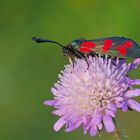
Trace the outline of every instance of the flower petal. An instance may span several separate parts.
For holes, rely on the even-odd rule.
[[[127,102],[129,107],[137,111],[138,112],[140,112],[140,104],[134,100],[130,99],[129,98],[128,102]]]
[[[123,112],[127,112],[128,111],[128,107],[126,102],[124,100],[122,103],[122,110]]]
[[[135,63],[139,65],[140,63],[140,58],[136,58],[138,59],[135,59],[133,63]]]
[[[124,97],[129,98],[133,98],[139,96],[140,96],[140,89],[134,89],[136,90],[131,90],[127,92],[126,93],[124,96]]]
[[[56,100],[46,100],[48,101],[44,101],[44,105],[49,106],[54,106],[54,105],[56,102]]]
[[[65,131],[68,132],[72,131],[79,127],[82,123],[82,121],[78,121],[74,124],[73,124],[66,129]]]
[[[137,68],[140,63],[140,58],[135,59],[132,63],[131,63],[129,71],[134,69],[138,69]]]
[[[90,136],[96,136],[97,132],[98,132],[97,127],[96,125],[95,125],[91,127],[90,130]]]
[[[115,126],[113,121],[111,117],[109,115],[105,115],[103,116],[103,120],[104,126],[105,128],[108,133],[113,132],[115,130]]]
[[[101,123],[99,124],[98,125],[98,129],[101,130],[103,129],[103,124]]]
[[[106,109],[105,111],[106,115],[109,115],[114,118],[115,116],[116,111],[111,111],[113,110]]]
[[[53,113],[52,114],[60,116],[62,116],[62,111],[60,110],[55,110],[51,112]]]
[[[119,102],[123,101],[123,98],[118,96],[118,97],[113,98],[113,99],[116,103]]]
[[[64,126],[66,122],[62,116],[54,125],[54,129],[56,132],[60,130],[63,126],[63,124]]]
[[[117,108],[115,104],[109,104],[109,106],[107,108],[113,111],[117,111]]]
[[[140,85],[140,79],[135,79],[134,81],[133,79],[132,85]]]
[[[89,129],[91,121],[89,120],[91,119],[85,116],[84,115],[82,119],[83,123],[83,128],[84,134],[86,134],[88,129]]]
[[[92,115],[91,125],[96,125],[100,124],[102,120],[102,116],[100,112],[97,112]]]
[[[117,102],[116,104],[117,108],[122,108],[122,103]]]

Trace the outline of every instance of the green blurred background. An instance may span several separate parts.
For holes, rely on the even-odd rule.
[[[34,36],[37,36],[58,41],[65,45],[72,40],[83,37],[87,39],[115,36],[124,36],[129,37],[140,43],[140,32],[139,28],[140,24],[140,1],[138,0],[96,0],[28,0],[0,0],[0,140],[64,140],[77,140],[75,139],[86,140],[96,139],[105,140],[115,140],[113,134],[109,134],[103,133],[103,135],[100,139],[98,136],[94,138],[83,134],[82,130],[80,129],[70,133],[65,133],[63,129],[57,133],[53,131],[53,124],[57,121],[58,117],[52,115],[51,112],[54,108],[48,108],[44,107],[43,102],[46,99],[52,99],[53,97],[50,90],[53,85],[57,80],[57,75],[64,68],[63,66],[68,63],[67,59],[63,57],[60,48],[53,44],[36,44],[30,39]],[[120,111],[117,116],[126,130],[130,140],[139,140],[140,136],[140,114],[135,112],[121,113]],[[140,69],[133,71],[131,77],[136,78],[140,78]]]

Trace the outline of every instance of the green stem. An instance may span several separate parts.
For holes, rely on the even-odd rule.
[[[118,130],[116,129],[114,134],[116,138],[116,140],[121,140],[121,139],[118,133]]]
[[[116,140],[128,140],[128,135],[126,134],[126,130],[122,128],[120,127],[122,127],[120,123],[118,123],[118,119],[116,122],[115,120],[116,128],[115,133],[114,134],[116,138]]]

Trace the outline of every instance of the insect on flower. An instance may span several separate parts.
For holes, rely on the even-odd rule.
[[[47,42],[54,43],[62,47],[63,54],[64,56],[68,56],[69,60],[73,62],[75,58],[82,58],[86,60],[87,57],[92,56],[92,57],[101,55],[104,59],[106,57],[111,58],[116,60],[116,59],[135,58],[139,58],[140,56],[140,47],[136,42],[131,39],[130,39],[123,37],[118,37],[102,38],[91,40],[79,39],[75,40],[68,44],[69,45],[64,46],[57,42],[56,41],[48,40],[40,39],[42,38],[33,37],[32,39],[38,43],[42,43]]]

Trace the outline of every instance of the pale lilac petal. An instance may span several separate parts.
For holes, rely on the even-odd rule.
[[[46,100],[48,101],[44,101],[44,105],[50,106],[54,106],[56,102],[56,100]]]
[[[134,79],[133,81],[131,78],[127,77],[125,77],[125,83],[128,84],[128,87],[131,87],[133,84]]]
[[[89,119],[85,116],[83,116],[82,120],[83,118],[83,124],[87,124],[88,120]]]
[[[106,115],[109,115],[114,118],[115,117],[115,113],[117,112],[107,109],[105,111]]]
[[[110,104],[107,108],[111,110],[116,112],[117,110],[116,104]]]
[[[90,136],[96,136],[96,135],[98,131],[97,126],[95,125],[91,127],[90,130]]]
[[[138,112],[140,112],[140,105],[137,101],[130,99],[129,98],[128,102],[127,102],[129,107],[137,111]]]
[[[134,60],[134,63],[140,64],[140,58],[138,58]]]
[[[62,111],[58,110],[54,110],[53,112],[52,110],[52,114],[60,116],[62,116]]]
[[[113,99],[117,102],[119,102],[123,101],[123,97],[116,97]]]
[[[113,121],[111,117],[109,115],[105,115],[103,116],[103,120],[104,126],[105,128],[108,133],[113,132],[115,130],[115,126]]]
[[[117,102],[116,104],[117,108],[122,108],[122,102]]]
[[[90,125],[90,121],[86,121],[88,122],[84,124],[83,125],[84,134],[86,134],[88,129],[89,129]]]
[[[91,122],[92,125],[96,125],[100,124],[100,123],[102,120],[102,116],[100,112],[97,112],[93,114]]]
[[[66,123],[66,122],[62,116],[54,125],[54,129],[56,132],[60,130]]]
[[[123,112],[127,112],[128,111],[128,107],[126,102],[124,100],[122,103],[122,110]]]
[[[140,58],[135,59],[133,62],[132,62],[130,66],[130,70],[137,69],[140,63]]]
[[[83,127],[84,135],[88,134],[87,133],[88,128],[87,130],[87,128]]]
[[[140,85],[140,79],[137,79],[133,80],[134,81],[130,84],[135,85]]]
[[[87,134],[87,130],[89,129],[90,125],[90,120],[87,118],[86,122],[83,122],[83,126],[84,134]]]
[[[98,129],[101,130],[103,129],[103,124],[101,123],[99,124],[98,125]]]
[[[58,92],[57,88],[53,87],[55,88],[51,88],[51,92],[55,95],[57,95],[55,96],[59,95],[59,90]]]
[[[127,91],[125,95],[123,96],[126,98],[133,98],[139,96],[140,96],[140,89],[133,89],[135,90],[131,90]]]
[[[82,123],[82,121],[78,121],[74,124],[73,124],[64,130],[67,132],[73,131],[74,130],[79,127]]]

